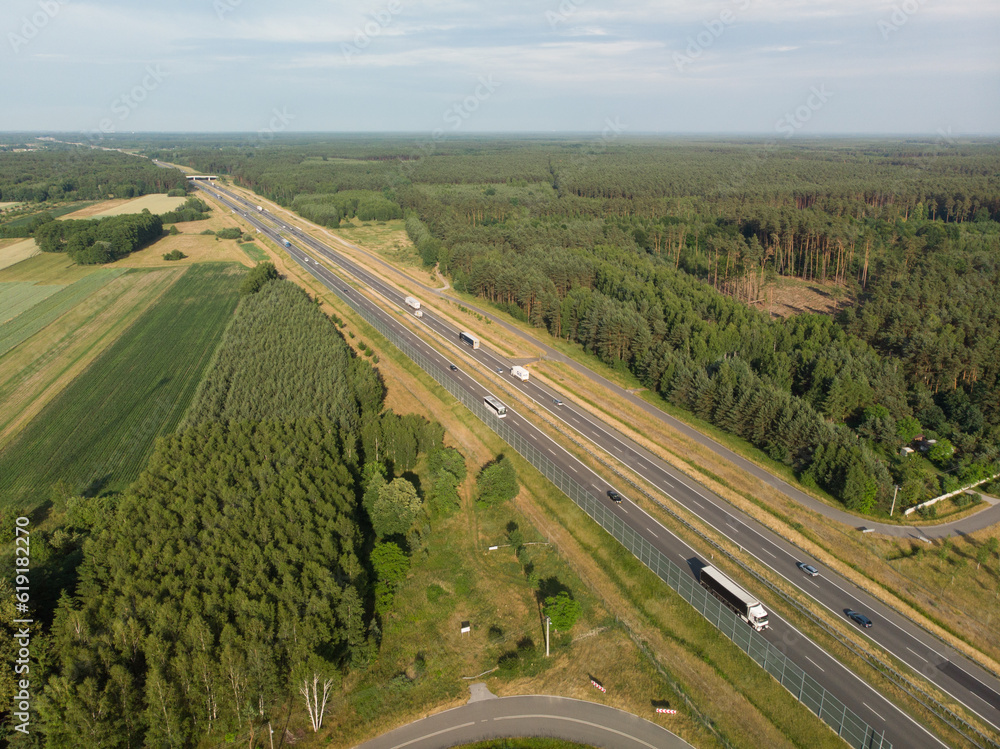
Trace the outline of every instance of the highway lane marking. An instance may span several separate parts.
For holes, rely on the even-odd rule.
[[[403,743],[393,746],[392,749],[399,749],[435,736],[467,727],[475,725],[475,721],[443,729],[429,734],[425,734],[419,737]]]
[[[630,734],[599,724],[579,719],[555,715],[537,714],[520,714],[522,715],[500,716],[493,719],[497,721],[502,720],[545,719],[552,720],[560,720],[577,723],[624,737],[651,749],[656,749],[658,748]]]
[[[556,452],[551,448],[547,448],[548,452],[555,456],[556,454]]]
[[[533,439],[537,439],[537,438],[534,433],[529,431],[528,436]]]
[[[763,547],[761,550],[762,551],[767,554],[773,558],[777,560],[779,558]]]
[[[658,535],[654,532],[651,530],[649,530],[647,529],[650,534],[651,535],[655,538],[658,538]]]
[[[905,646],[907,650],[914,654],[915,655],[922,660],[929,663],[929,661],[918,653],[907,646]]]
[[[874,714],[880,719],[884,722],[885,722],[885,718],[864,702],[862,700],[862,704],[866,707]]]
[[[574,465],[570,464],[569,467],[573,472],[577,472],[577,468]]]
[[[690,498],[689,502],[699,507],[700,508],[704,509],[704,506],[700,503],[695,500],[691,499]]]
[[[808,660],[817,668],[822,672],[825,673],[825,669],[824,669],[807,655],[803,654],[803,658],[804,657]]]

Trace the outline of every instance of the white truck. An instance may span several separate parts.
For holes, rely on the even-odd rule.
[[[421,309],[421,304],[419,300],[411,296],[407,296],[404,301],[406,305],[412,308],[416,317],[422,317],[423,313]]]
[[[263,212],[263,208],[261,205],[257,205],[255,209],[259,212]]]
[[[757,631],[769,628],[768,613],[761,604],[759,600],[734,582],[714,567],[706,566],[701,569],[699,576],[699,582],[739,616]]]
[[[518,378],[522,381],[527,381],[529,378],[529,371],[525,368],[518,365],[514,365],[510,371],[511,375]]]

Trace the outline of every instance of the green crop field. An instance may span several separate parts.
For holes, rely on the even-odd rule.
[[[100,266],[78,265],[65,253],[39,253],[21,260],[15,264],[6,265],[0,256],[0,282],[29,282],[44,285],[68,285],[100,270]],[[34,239],[26,241],[34,245]]]
[[[124,489],[144,466],[156,438],[172,432],[182,417],[234,311],[243,274],[241,267],[230,264],[205,264],[193,266],[169,290],[55,400],[50,403],[0,455],[0,505],[29,509],[48,499],[53,485],[63,479],[77,492],[96,493]]]
[[[6,223],[5,225],[11,227],[15,227],[28,224],[40,213],[47,213],[56,218],[78,211],[93,205],[101,201],[79,201],[60,206],[49,208],[23,216],[17,218]]]
[[[250,243],[241,243],[239,246],[250,259],[255,262],[260,262],[267,261],[269,257],[266,252],[252,242]]]
[[[98,289],[126,271],[122,269],[108,270],[103,269],[92,273],[35,304],[31,309],[0,325],[0,356],[41,330]]]
[[[11,320],[63,288],[62,286],[50,285],[39,285],[21,282],[13,283],[0,283],[0,324]]]

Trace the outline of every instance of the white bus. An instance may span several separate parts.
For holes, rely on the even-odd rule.
[[[485,403],[494,410],[495,410],[499,418],[503,418],[507,415],[507,410],[504,404],[503,404],[492,395],[487,395],[484,399]]]
[[[470,333],[466,332],[460,332],[459,337],[461,341],[469,345],[474,349],[480,349],[480,341],[477,337]]]

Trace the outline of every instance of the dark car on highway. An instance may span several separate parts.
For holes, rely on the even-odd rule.
[[[451,371],[457,371],[458,369],[459,368],[455,365],[454,364],[450,364],[449,367]]]
[[[622,498],[620,494],[614,490],[609,490],[607,493],[608,497],[616,503],[620,504],[622,502]]]
[[[862,627],[869,628],[872,626],[872,621],[866,616],[858,612],[851,610],[845,612],[847,616],[853,620]]]

